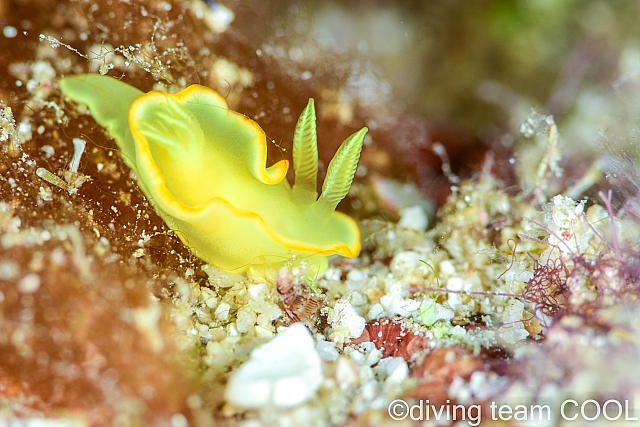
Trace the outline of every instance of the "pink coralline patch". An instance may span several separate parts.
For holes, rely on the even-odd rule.
[[[419,382],[417,386],[405,394],[404,398],[410,399],[427,400],[436,406],[441,405],[458,404],[457,400],[448,394],[451,384],[456,378],[461,378],[466,382],[470,381],[472,374],[479,371],[484,372],[493,372],[501,376],[508,376],[509,365],[508,361],[511,356],[503,349],[498,347],[483,350],[478,354],[460,344],[456,344],[449,347],[442,347],[434,349],[413,363],[411,375]],[[486,411],[487,400],[473,402],[482,406],[482,412]]]
[[[365,342],[371,342],[375,344],[377,349],[382,350],[383,357],[403,357],[407,362],[411,361],[413,355],[426,347],[427,339],[404,329],[401,323],[392,319],[386,318],[369,322],[365,327],[363,334],[358,338],[352,340],[350,344],[359,344]]]
[[[412,390],[407,393],[406,398],[426,399],[435,404],[444,404],[450,398],[448,391],[450,385],[454,378],[461,377],[466,380],[470,378],[472,373],[478,370],[483,370],[483,364],[481,358],[474,356],[472,352],[460,345],[456,345],[448,348],[439,348],[427,354],[423,361],[415,366],[411,375],[418,379],[426,380]]]

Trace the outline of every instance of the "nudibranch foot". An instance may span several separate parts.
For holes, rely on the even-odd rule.
[[[317,192],[318,163],[316,119],[312,98],[300,116],[294,133],[293,162],[296,182],[291,187],[285,178],[289,163],[283,159],[267,168],[267,149],[265,133],[253,120],[229,109],[225,99],[210,88],[194,85],[174,95],[155,91],[146,94],[112,77],[89,74],[60,79],[60,89],[70,99],[87,105],[96,121],[107,129],[118,145],[127,164],[137,173],[138,184],[163,219],[198,257],[220,268],[237,273],[261,266],[282,265],[293,257],[307,260],[320,271],[326,269],[328,256],[336,254],[353,258],[360,253],[360,233],[356,222],[347,215],[334,211],[337,205],[346,195],[353,180],[367,128],[363,128],[345,140],[330,163],[320,198]]]

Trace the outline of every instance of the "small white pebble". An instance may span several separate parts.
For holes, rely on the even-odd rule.
[[[35,273],[30,273],[22,278],[18,283],[18,289],[21,293],[30,294],[35,292],[39,289],[41,284],[41,280],[39,275]]]
[[[388,357],[380,360],[377,366],[378,371],[383,371],[385,382],[391,384],[400,384],[408,377],[409,369],[406,361],[400,357]]]
[[[338,360],[339,354],[336,348],[335,344],[327,341],[322,340],[317,342],[317,349],[318,353],[322,359],[327,361],[334,362]]]
[[[44,152],[46,157],[49,158],[54,155],[55,151],[55,149],[50,145],[43,145],[40,149]],[[43,127],[43,131],[44,133],[44,129]],[[38,131],[40,128],[39,126]]]
[[[367,315],[368,320],[375,320],[381,318],[385,314],[385,310],[383,306],[379,303],[375,303],[370,309]]]
[[[444,261],[440,262],[439,267],[441,274],[452,275],[454,275],[456,271],[453,262],[449,260],[442,260]]]
[[[349,302],[339,299],[331,310],[330,308],[327,320],[334,330],[331,334],[331,340],[338,343],[342,343],[352,338],[357,338],[361,336],[365,327],[365,319],[357,314],[352,306]]]
[[[328,268],[323,274],[325,279],[329,280],[338,281],[340,280],[341,276],[342,273],[340,269],[334,268]]]
[[[357,269],[352,269],[347,275],[347,280],[355,282],[360,282],[366,279],[366,277],[363,272]]]
[[[366,360],[366,355],[358,351],[352,351],[349,355],[353,361],[354,360],[358,365],[364,365]]]
[[[321,359],[316,350],[310,332],[301,324],[294,324],[271,341],[253,350],[249,360],[233,372],[225,390],[225,397],[228,402],[240,408],[264,408],[272,406],[287,408],[296,406],[307,401],[315,395],[323,380]]]
[[[407,298],[403,298],[398,292],[393,292],[387,294],[380,298],[380,303],[388,316],[392,317],[396,315],[407,317],[417,314],[415,311],[419,310],[420,302],[418,301]]]
[[[15,27],[11,26],[5,26],[3,29],[3,33],[4,37],[9,38],[13,38],[17,36],[17,30]]]
[[[223,302],[223,303],[219,304],[215,312],[215,316],[218,321],[223,321],[227,320],[229,316],[230,308],[231,308],[229,304]]]
[[[414,230],[418,232],[424,232],[428,225],[428,218],[424,210],[421,206],[412,206],[402,209],[400,212],[401,218],[398,223],[398,227],[406,229]]]
[[[409,273],[421,273],[421,269],[427,271],[428,267],[422,263],[424,256],[414,251],[404,251],[396,254],[390,264],[390,268],[393,273],[400,276]]]
[[[180,413],[176,413],[170,418],[171,427],[188,427],[189,424],[187,419],[184,415]]]
[[[255,325],[257,321],[257,315],[253,310],[245,308],[239,311],[237,315],[236,325],[237,331],[243,334],[249,332]]]
[[[19,265],[12,261],[8,260],[0,262],[0,280],[13,280],[19,275],[20,269]]]

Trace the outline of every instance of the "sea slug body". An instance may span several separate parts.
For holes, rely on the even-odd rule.
[[[316,189],[318,162],[314,104],[312,99],[301,115],[294,135],[293,158],[295,183],[292,187],[285,178],[289,162],[284,159],[266,168],[267,150],[265,133],[256,123],[244,115],[230,110],[224,98],[212,89],[194,84],[176,95],[155,91],[145,93],[114,78],[93,74],[66,77],[60,80],[60,88],[68,98],[88,106],[93,117],[116,140],[125,161],[136,173],[139,186],[165,221],[197,257],[226,270],[240,273],[251,266],[280,264],[295,256],[309,258],[310,262],[321,269],[326,268],[328,255],[338,254],[348,257],[358,256],[360,249],[360,232],[353,218],[334,210],[338,203],[346,196],[354,176],[367,128],[363,128],[344,141],[330,164],[320,197]]]

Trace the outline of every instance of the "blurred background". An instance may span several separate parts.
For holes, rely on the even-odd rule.
[[[635,193],[640,179],[632,166],[638,158],[637,135],[640,64],[640,1],[555,0],[408,1],[249,1],[231,0],[225,3],[235,12],[234,26],[240,29],[251,43],[285,62],[316,70],[326,69],[326,75],[344,76],[347,95],[369,110],[360,116],[369,118],[372,129],[381,123],[386,110],[391,123],[374,136],[375,142],[395,160],[401,159],[392,176],[403,176],[402,169],[416,173],[408,178],[429,194],[431,182],[447,184],[432,171],[441,167],[432,152],[432,142],[443,142],[454,171],[464,177],[479,169],[485,149],[515,166],[515,173],[502,166],[493,171],[508,183],[531,188],[531,178],[545,150],[544,141],[522,138],[520,127],[534,109],[543,115],[553,115],[560,132],[561,168],[566,172],[557,192],[577,184],[592,166],[624,193]],[[350,63],[351,73],[342,72],[340,66]],[[445,191],[430,196],[442,202]],[[413,147],[408,154],[397,147],[401,145]],[[423,133],[429,134],[423,144]],[[513,172],[518,178],[507,178]],[[600,187],[588,194],[594,196]]]
[[[354,54],[369,58],[397,99],[431,119],[457,122],[481,135],[491,131],[490,124],[508,120],[514,106],[527,104],[555,117],[558,122],[584,109],[601,107],[596,98],[603,96],[624,96],[624,84],[635,83],[640,65],[640,3],[636,1],[556,0],[526,1],[521,0],[441,1],[302,1],[286,0],[254,2],[232,0],[225,3],[237,14],[234,24],[243,29],[248,39],[282,46],[291,59],[308,60],[318,46],[342,54]],[[294,40],[298,49],[292,49]]]

